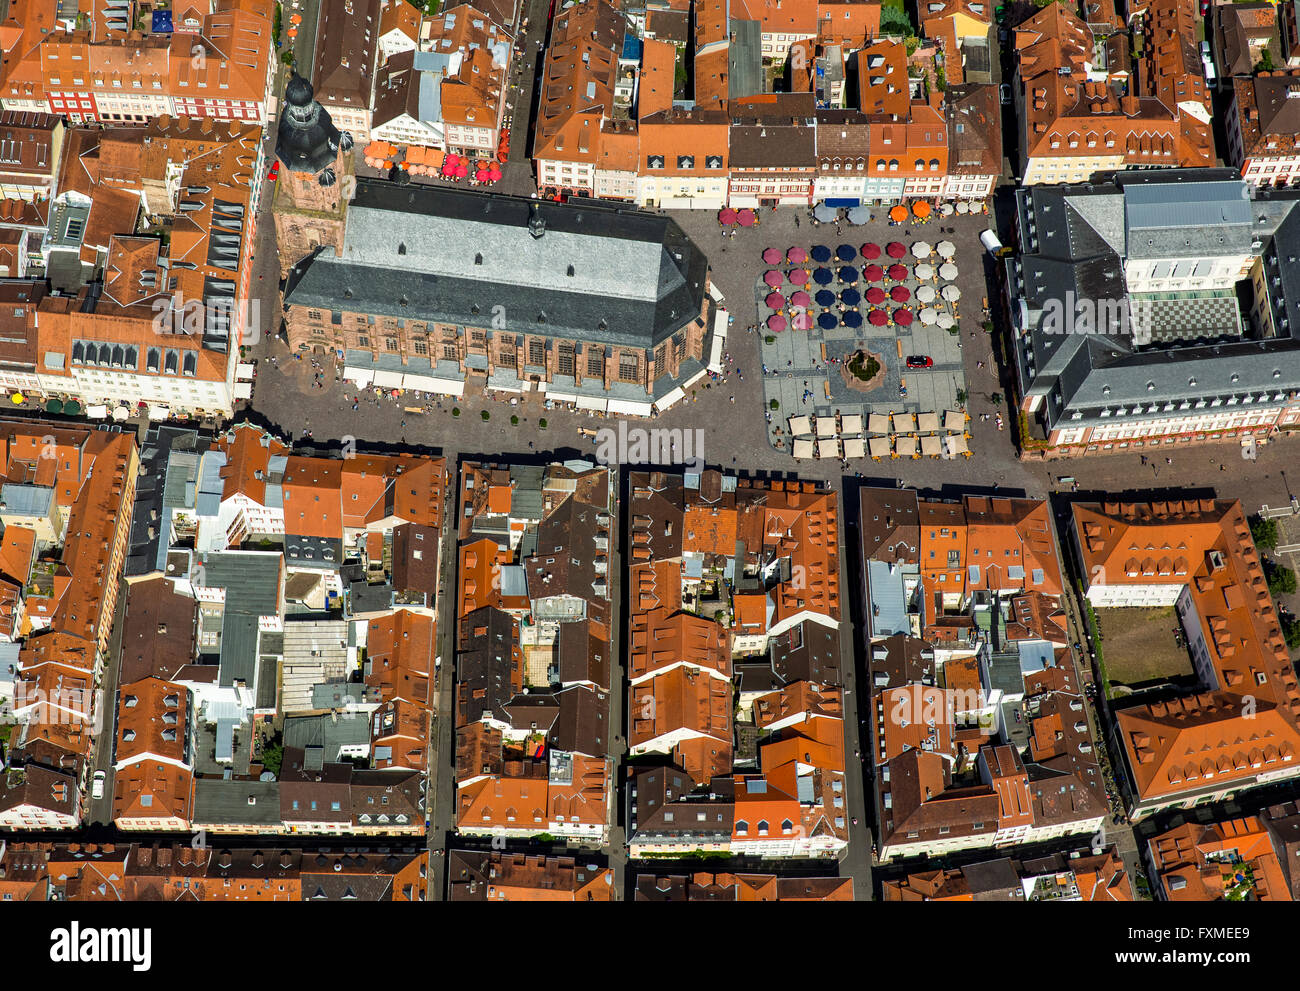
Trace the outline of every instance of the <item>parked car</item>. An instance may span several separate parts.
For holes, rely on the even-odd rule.
[[[1010,105],[1012,101],[1012,92],[1009,84],[1004,83],[1000,85],[999,90],[1001,103],[1004,105]]]
[[[100,770],[94,773],[92,781],[92,798],[98,800],[104,797],[106,778],[106,771]]]
[[[906,358],[906,364],[908,368],[927,368],[932,367],[934,363],[932,357],[925,355],[911,355]]]

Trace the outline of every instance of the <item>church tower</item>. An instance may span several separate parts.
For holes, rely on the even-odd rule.
[[[347,203],[355,192],[353,141],[351,133],[338,131],[326,109],[315,98],[311,82],[296,73],[286,87],[275,149],[280,166],[273,204],[282,281],[297,262],[323,245],[341,251]]]

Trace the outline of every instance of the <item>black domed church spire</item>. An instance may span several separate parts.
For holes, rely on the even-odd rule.
[[[286,87],[282,112],[277,134],[276,155],[285,166],[292,171],[316,175],[321,186],[332,186],[337,179],[333,167],[340,149],[345,153],[351,151],[353,140],[350,133],[339,131],[328,113],[314,97],[314,91],[310,82],[295,72]]]

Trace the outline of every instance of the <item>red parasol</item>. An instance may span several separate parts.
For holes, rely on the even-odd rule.
[[[888,322],[888,315],[883,309],[872,309],[868,315],[868,321],[874,326],[885,326]]]
[[[737,221],[737,211],[729,206],[721,210],[718,215],[718,220],[721,225],[734,225]]]
[[[900,308],[894,311],[894,321],[901,326],[907,326],[911,324],[913,320],[913,315],[910,309],[904,308]]]
[[[911,294],[907,287],[900,285],[896,285],[890,291],[890,297],[893,301],[902,303],[910,300]]]
[[[801,247],[792,247],[788,250],[787,257],[788,261],[793,264],[803,264],[807,259],[808,255],[806,250]]]
[[[769,329],[775,332],[781,332],[787,329],[788,323],[786,317],[780,314],[773,314],[767,318],[766,324]]]
[[[792,322],[793,329],[798,330],[810,330],[813,324],[813,319],[811,313],[803,312],[795,315]]]
[[[884,270],[878,265],[872,264],[867,266],[863,270],[863,278],[869,282],[879,282],[883,280],[884,276]]]
[[[881,249],[879,245],[875,243],[864,243],[861,248],[861,254],[865,259],[872,260],[879,258],[881,254]]]
[[[791,283],[797,285],[803,285],[807,283],[809,279],[809,273],[803,269],[794,269],[790,271],[788,276]]]
[[[886,294],[883,289],[877,286],[872,286],[866,290],[865,296],[868,302],[874,305],[878,305],[882,303],[887,299]]]
[[[765,300],[767,307],[773,310],[782,310],[785,304],[785,298],[780,292],[773,292],[768,294]]]
[[[890,242],[886,248],[886,252],[890,258],[900,258],[904,257],[906,253],[906,249],[904,245],[898,242]]]
[[[896,264],[890,266],[887,272],[889,279],[896,281],[902,281],[907,278],[908,272],[906,267],[900,264]]]
[[[744,208],[737,213],[737,222],[743,227],[752,227],[757,221],[757,216],[752,209]]]
[[[764,274],[763,280],[766,285],[773,288],[780,287],[784,282],[784,276],[779,270],[770,270]]]
[[[783,259],[781,252],[777,249],[773,247],[766,248],[762,255],[763,261],[769,265],[777,265],[781,263]]]
[[[806,308],[812,305],[812,299],[806,291],[798,290],[791,295],[790,300],[790,305],[798,307]]]

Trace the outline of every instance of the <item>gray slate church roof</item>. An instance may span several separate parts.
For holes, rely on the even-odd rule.
[[[290,274],[284,304],[426,320],[648,349],[668,338],[699,315],[705,291],[707,260],[676,223],[667,217],[630,208],[596,203],[568,204],[437,187],[398,186],[382,181],[361,179],[348,212],[341,259],[323,251],[299,262]]]

